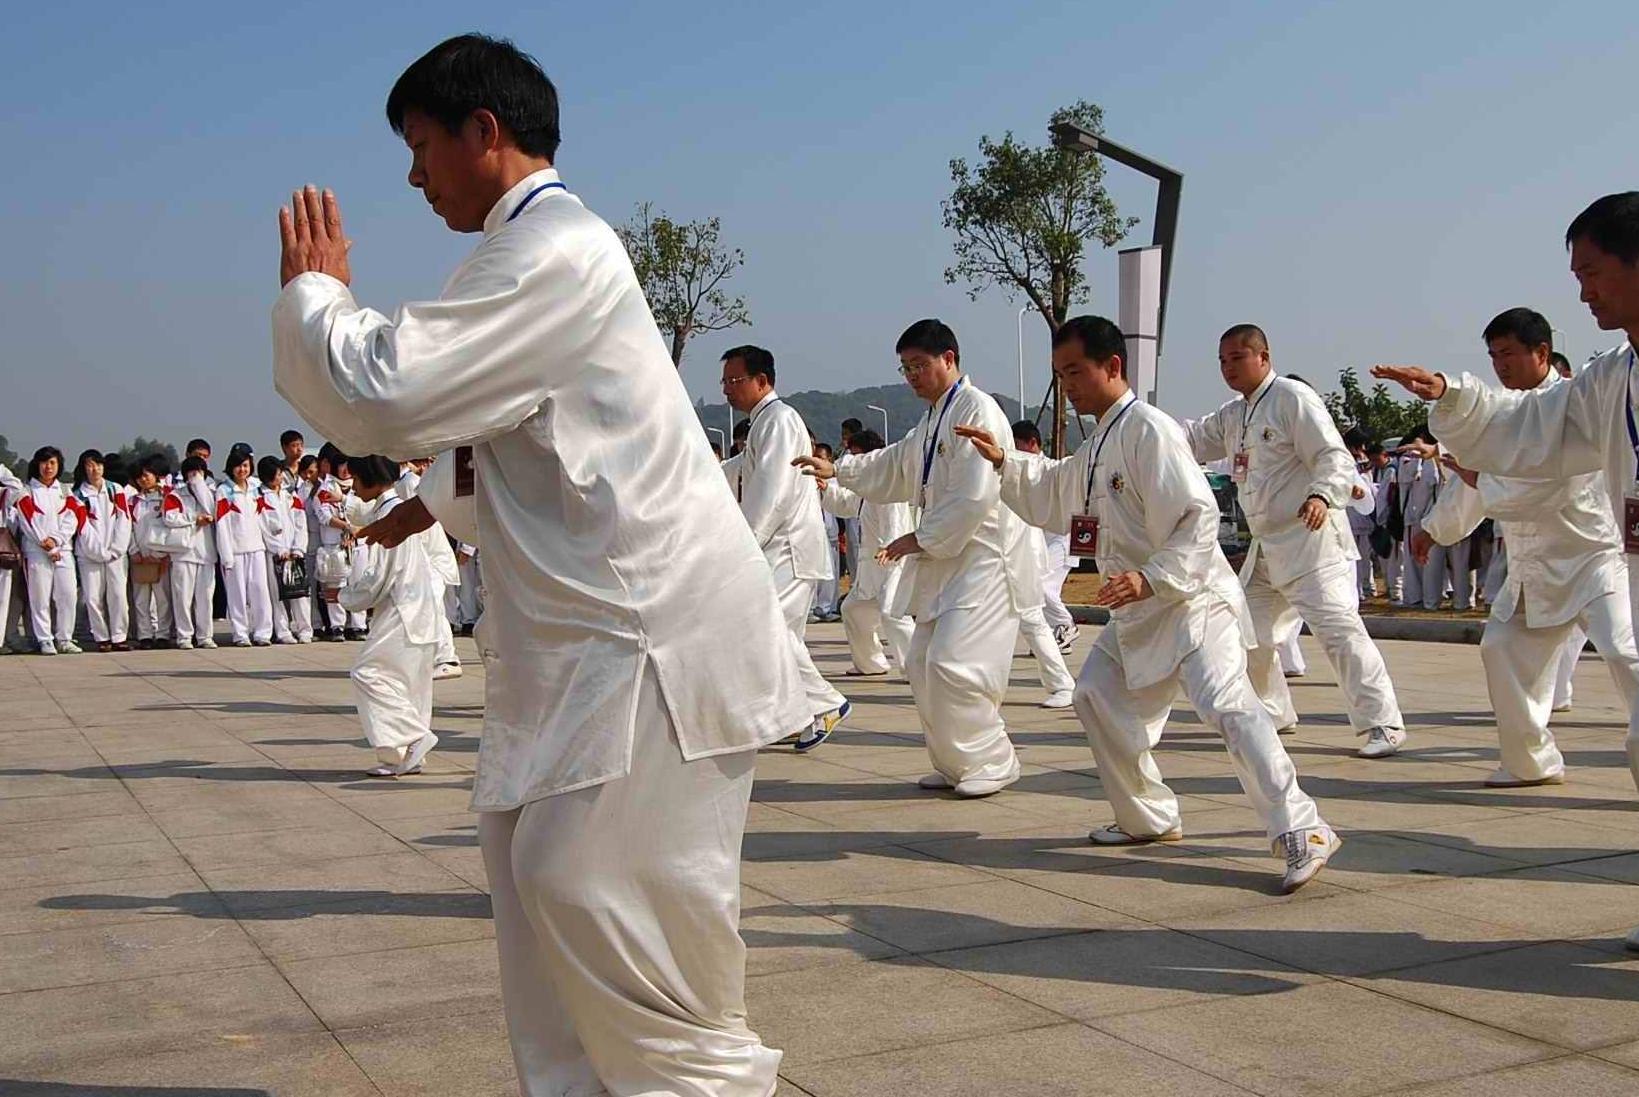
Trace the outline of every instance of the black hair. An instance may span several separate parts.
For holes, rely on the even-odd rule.
[[[1365,446],[1368,439],[1364,431],[1359,426],[1352,426],[1342,433],[1342,440],[1346,448],[1351,449]]]
[[[194,438],[189,441],[185,447],[184,453],[189,454],[198,449],[211,450],[210,442],[202,438]]]
[[[840,431],[851,434],[855,434],[864,429],[862,421],[857,418],[850,417],[842,421],[840,425]]]
[[[1029,420],[1022,419],[1012,424],[1011,431],[1015,442],[1034,442],[1039,446],[1041,442],[1040,432],[1036,424]]]
[[[399,479],[399,463],[383,455],[368,455],[366,456],[345,458],[356,486],[364,487],[391,486]]]
[[[823,457],[828,460],[834,458],[834,449],[830,444],[822,441],[815,441],[812,447],[816,454]]]
[[[1566,356],[1557,350],[1550,353],[1550,364],[1553,368],[1558,369],[1571,370],[1571,364]]]
[[[261,458],[256,467],[256,474],[265,486],[271,486],[284,467],[282,463],[278,458],[269,455]]]
[[[747,376],[765,376],[770,385],[774,384],[776,375],[774,357],[768,350],[754,345],[744,345],[730,349],[721,356],[721,361],[726,362],[732,359],[740,359],[744,365]]]
[[[1070,318],[1053,335],[1052,344],[1055,349],[1075,340],[1081,344],[1084,356],[1095,362],[1106,362],[1119,355],[1121,361],[1121,375],[1126,378],[1126,342],[1124,334],[1114,322],[1105,317],[1088,314]]]
[[[37,480],[42,464],[53,457],[57,460],[59,467],[58,475],[60,480],[62,474],[64,461],[61,451],[53,446],[42,446],[35,453],[28,465],[27,472],[29,480]]]
[[[281,449],[292,442],[299,441],[305,441],[304,437],[301,432],[293,429],[287,429],[280,434],[279,443]]]
[[[1265,332],[1257,325],[1249,323],[1242,323],[1231,326],[1220,337],[1220,343],[1231,339],[1248,342],[1257,350],[1268,353],[1270,349],[1269,342]]]
[[[254,473],[255,463],[254,455],[247,450],[240,449],[236,446],[230,450],[222,469],[224,475],[231,478],[233,469],[242,463],[250,463]]]
[[[105,452],[103,459],[105,479],[110,480],[118,484],[123,484],[128,481],[130,473],[124,460],[118,452]]]
[[[105,463],[105,458],[99,450],[89,449],[79,455],[72,477],[74,487],[79,488],[88,478],[85,469],[86,462],[90,460],[99,463]]]
[[[465,34],[445,40],[409,66],[393,85],[386,102],[386,115],[393,132],[403,137],[405,113],[412,110],[429,115],[451,133],[458,133],[469,117],[479,109],[488,110],[509,133],[521,152],[554,161],[561,139],[557,90],[536,60],[509,41],[478,34]]]
[[[171,465],[168,457],[160,453],[152,453],[141,459],[138,463],[138,471],[147,471],[159,478],[163,478],[171,474]]]
[[[720,444],[714,440],[708,440],[708,445],[715,458],[722,460],[724,456]]]
[[[178,469],[178,474],[184,478],[195,472],[205,473],[209,472],[208,464],[203,458],[196,455],[185,457]]]
[[[1639,261],[1639,190],[1606,195],[1594,201],[1571,222],[1565,234],[1565,243],[1568,249],[1577,239],[1585,240],[1630,266]]]
[[[750,419],[742,419],[733,426],[731,433],[731,440],[741,440],[749,437],[750,425]]]
[[[1487,324],[1482,334],[1483,341],[1488,345],[1494,340],[1514,336],[1524,347],[1532,349],[1546,345],[1552,351],[1553,339],[1552,328],[1546,317],[1532,309],[1524,307],[1515,307],[1500,313]]]
[[[346,461],[346,455],[334,444],[326,441],[321,447],[318,454],[318,458],[329,463],[333,469],[339,464]]]
[[[960,351],[956,335],[948,325],[936,318],[926,318],[913,323],[899,336],[894,348],[896,355],[908,350],[919,350],[937,357],[947,352],[954,354],[956,362],[960,364]]]
[[[305,454],[298,460],[297,470],[298,474],[306,472],[310,468],[316,465],[319,459],[317,455],[311,454]]]
[[[866,428],[858,430],[849,438],[849,447],[861,453],[873,452],[884,448],[886,444],[881,436],[871,429]]]
[[[1384,452],[1384,447],[1380,441],[1374,439],[1366,441],[1363,448],[1367,457],[1372,457]]]

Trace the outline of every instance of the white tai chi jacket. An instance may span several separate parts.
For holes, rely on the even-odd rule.
[[[831,480],[826,482],[821,498],[822,508],[839,517],[859,519],[858,544],[850,544],[850,551],[856,553],[857,567],[850,589],[850,596],[879,601],[885,608],[892,604],[903,570],[898,563],[885,565],[877,562],[876,554],[889,543],[913,529],[908,503],[873,503]]]
[[[376,545],[360,545],[355,548],[348,576],[338,597],[340,605],[349,612],[361,612],[381,606],[390,598],[404,626],[406,639],[412,644],[437,644],[441,635],[440,623],[443,613],[443,589],[427,553],[425,541],[418,535],[391,549]],[[403,501],[398,495],[388,492],[360,508],[365,524],[384,516]]]
[[[1011,447],[1011,424],[994,399],[963,378],[931,405],[923,420],[903,440],[871,453],[843,456],[836,461],[836,483],[875,503],[905,502],[922,505],[913,530],[923,551],[907,557],[893,602],[885,607],[890,616],[908,616],[928,622],[951,610],[977,608],[996,589],[1006,589],[1017,613],[1043,605],[1039,565],[1022,520],[1001,503],[995,472],[966,439],[952,433],[957,424],[984,428],[1001,445]],[[929,468],[924,493],[923,470]]]
[[[808,725],[812,718],[766,561],[715,464],[619,238],[547,170],[528,175],[501,198],[485,221],[482,239],[436,300],[406,304],[391,318],[357,305],[346,286],[322,273],[304,273],[284,287],[273,313],[275,387],[318,431],[349,451],[408,457],[440,452],[417,494],[446,528],[481,546],[489,592],[478,643],[486,665],[486,712],[473,804],[478,810],[506,810],[542,797],[619,778],[630,769],[640,677],[651,667],[686,759],[753,749]]]
[[[750,429],[744,450],[737,457],[736,493],[743,515],[772,569],[788,563],[794,578],[804,580],[826,580],[836,578],[829,541],[814,481],[791,463],[795,458],[812,454],[811,436],[800,414],[771,391],[749,412]]]
[[[1273,370],[1250,396],[1231,400],[1207,417],[1183,424],[1198,463],[1228,458],[1233,471],[1237,453],[1246,453],[1245,476],[1238,482],[1238,499],[1254,539],[1242,574],[1249,575],[1257,554],[1262,553],[1271,583],[1277,588],[1332,562],[1359,559],[1346,513],[1358,469],[1317,393],[1305,383],[1277,376]],[[1318,531],[1309,531],[1298,515],[1309,496],[1323,498],[1330,506],[1327,523]]]
[[[1174,673],[1184,658],[1203,644],[1209,609],[1217,602],[1229,605],[1239,620],[1243,645],[1255,647],[1255,635],[1242,587],[1218,545],[1219,509],[1180,423],[1128,392],[1101,417],[1094,432],[1071,457],[1058,461],[1010,451],[1000,473],[1002,500],[1028,522],[1050,532],[1070,532],[1072,518],[1085,514],[1099,519],[1096,556],[1099,572],[1107,577],[1131,570],[1143,573],[1155,594],[1113,610],[1111,618],[1127,687],[1137,690],[1156,684]]]
[[[1499,621],[1510,620],[1523,597],[1526,625],[1534,629],[1572,621],[1589,603],[1611,592],[1626,592],[1627,568],[1622,552],[1622,541],[1603,479],[1593,471],[1564,479],[1528,479],[1481,472],[1473,489],[1457,476],[1450,479],[1432,511],[1422,518],[1422,528],[1440,544],[1454,544],[1470,534],[1486,516],[1496,520],[1509,547],[1508,575],[1501,594],[1493,602],[1490,617]],[[1551,369],[1535,391],[1544,391],[1567,382]]]

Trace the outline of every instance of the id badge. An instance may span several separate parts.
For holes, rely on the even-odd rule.
[[[1232,459],[1231,478],[1232,482],[1241,483],[1246,481],[1248,474],[1250,459],[1249,451],[1239,450],[1234,453]]]
[[[1624,552],[1628,554],[1639,554],[1639,497],[1629,496],[1624,501],[1623,538]]]
[[[1099,530],[1099,521],[1097,517],[1088,515],[1080,515],[1072,517],[1069,539],[1069,556],[1090,558],[1095,556],[1097,551]]]

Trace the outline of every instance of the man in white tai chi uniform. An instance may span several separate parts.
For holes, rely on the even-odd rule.
[[[976,426],[1009,439],[1009,423],[996,401],[962,376],[955,333],[938,319],[913,323],[895,344],[903,376],[930,408],[915,429],[899,442],[874,452],[843,457],[834,464],[814,457],[800,458],[798,464],[874,503],[909,502],[921,509],[914,529],[888,545],[879,556],[884,562],[907,561],[890,612],[916,620],[906,667],[934,771],[919,782],[925,789],[953,789],[961,797],[987,796],[1018,780],[1020,766],[1000,715],[1022,612],[1041,607],[1042,595],[1038,562],[1025,524],[1000,502],[997,478],[986,462],[952,431],[958,425]]]
[[[1219,341],[1219,361],[1225,382],[1241,396],[1202,419],[1184,424],[1197,462],[1227,459],[1254,539],[1241,572],[1258,642],[1248,656],[1250,678],[1279,730],[1299,722],[1275,647],[1291,626],[1293,611],[1309,626],[1338,678],[1355,732],[1368,738],[1358,752],[1363,758],[1392,755],[1406,739],[1402,716],[1382,656],[1361,622],[1355,566],[1356,552],[1345,511],[1355,483],[1356,467],[1321,400],[1310,385],[1274,374],[1266,334],[1253,324],[1231,327]]]
[[[1096,415],[1099,425],[1074,456],[1057,462],[1004,451],[984,429],[958,428],[1001,474],[1002,500],[1029,522],[1070,535],[1072,552],[1094,556],[1105,581],[1095,601],[1113,613],[1082,668],[1074,696],[1116,822],[1089,835],[1097,845],[1124,845],[1181,839],[1183,832],[1177,799],[1162,779],[1152,753],[1165,727],[1175,692],[1180,686],[1202,719],[1222,734],[1241,786],[1265,825],[1273,850],[1287,861],[1284,890],[1293,891],[1313,878],[1341,843],[1298,784],[1296,771],[1247,676],[1245,653],[1254,635],[1243,592],[1217,542],[1219,507],[1177,421],[1133,395],[1125,379],[1125,340],[1117,325],[1100,316],[1072,317],[1054,336],[1053,372],[1078,414]]]
[[[1593,639],[1629,709],[1639,700],[1639,655],[1635,651],[1621,538],[1603,482],[1595,471],[1560,480],[1501,477],[1450,465],[1456,475],[1432,511],[1425,515],[1412,546],[1414,554],[1426,555],[1430,542],[1453,543],[1469,535],[1487,515],[1500,523],[1511,550],[1507,580],[1492,608],[1480,647],[1499,737],[1501,765],[1485,782],[1494,788],[1564,783],[1564,760],[1547,725],[1565,645],[1573,632]],[[1533,310],[1515,307],[1494,318],[1483,333],[1499,380],[1508,390],[1529,391],[1567,383],[1549,365],[1552,331],[1548,319]]]
[[[826,511],[851,523],[849,552],[858,557],[857,570],[840,610],[853,667],[845,674],[856,677],[885,676],[891,668],[885,650],[891,651],[895,662],[904,669],[914,628],[910,618],[889,613],[903,569],[897,562],[879,563],[877,554],[913,528],[908,503],[898,502],[881,504],[868,502],[833,481],[824,481],[820,499]],[[849,453],[870,453],[884,448],[884,440],[873,431],[861,428],[850,433],[846,445]]]
[[[1498,391],[1469,374],[1453,378],[1412,366],[1376,366],[1372,372],[1379,379],[1396,381],[1424,400],[1435,401],[1429,425],[1469,468],[1505,476],[1563,479],[1583,473],[1602,471],[1629,565],[1630,616],[1639,598],[1633,559],[1639,551],[1639,406],[1635,386],[1635,347],[1639,345],[1639,191],[1610,194],[1595,201],[1572,221],[1564,238],[1581,296],[1601,330],[1624,330],[1628,341],[1597,357],[1566,384],[1524,392]],[[1639,784],[1639,711],[1631,710],[1626,746],[1631,772]],[[1628,948],[1639,950],[1638,928],[1627,939]]]
[[[1062,653],[1069,655],[1079,635],[1079,629],[1062,599],[1063,586],[1075,563],[1069,552],[1068,536],[1043,532],[1046,560],[1043,575],[1043,618],[1052,630],[1054,640]],[[1043,451],[1039,429],[1030,420],[1019,420],[1012,424],[1014,447],[1021,452],[1040,455]]]
[[[443,43],[404,72],[388,99],[387,117],[412,150],[409,179],[453,230],[483,234],[437,300],[405,304],[391,317],[355,305],[336,199],[308,187],[281,216],[283,290],[274,311],[275,386],[316,429],[353,453],[441,454],[415,495],[363,535],[390,547],[439,521],[457,538],[481,545],[489,597],[476,639],[486,672],[486,711],[473,799],[492,897],[504,1003],[521,1089],[528,1097],[610,1094],[770,1097],[780,1056],[746,1027],[743,944],[738,934],[740,846],[756,751],[812,720],[767,566],[715,464],[617,234],[566,191],[551,163],[559,141],[557,94],[537,64],[508,43],[470,34]],[[715,658],[728,636],[733,657]]]

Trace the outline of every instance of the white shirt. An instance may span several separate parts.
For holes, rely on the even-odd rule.
[[[967,440],[952,433],[957,424],[983,428],[1003,446],[1011,446],[1011,425],[993,398],[963,379],[931,404],[926,415],[903,440],[871,453],[844,456],[835,463],[837,483],[874,503],[918,502],[923,490],[923,465],[931,455],[925,502],[913,530],[923,551],[908,557],[889,614],[931,621],[949,610],[979,607],[998,586],[1007,589],[1016,613],[1041,606],[1043,598],[1039,567],[1022,521],[1001,503],[995,471]]]
[[[440,524],[436,522],[430,528],[419,535],[435,578],[445,586],[459,586],[461,582],[458,563],[446,532]],[[408,500],[418,493],[422,477],[411,467],[403,471],[394,488],[395,493],[401,500]]]
[[[316,429],[348,451],[410,457],[472,445],[473,495],[456,497],[453,456],[436,460],[417,493],[447,529],[468,529],[445,518],[467,509],[474,517],[489,594],[478,642],[486,667],[485,719],[473,803],[478,810],[505,810],[551,794],[605,782],[628,773],[640,676],[654,673],[685,759],[742,751],[773,742],[812,721],[768,567],[715,463],[618,236],[574,197],[556,188],[557,172],[543,169],[507,191],[486,218],[482,240],[452,276],[439,300],[403,305],[392,318],[358,306],[345,286],[324,274],[305,273],[287,284],[274,310],[275,386]]]
[[[1453,544],[1467,536],[1487,516],[1497,519],[1509,547],[1507,579],[1502,592],[1492,605],[1491,617],[1502,622],[1511,619],[1523,597],[1526,625],[1533,628],[1562,624],[1577,616],[1590,602],[1610,592],[1626,590],[1627,574],[1619,531],[1602,478],[1592,471],[1564,479],[1528,479],[1480,472],[1475,489],[1456,476],[1450,478],[1436,506],[1422,518],[1422,528],[1440,544]],[[1535,391],[1545,391],[1566,382],[1552,369]]]
[[[1237,497],[1255,541],[1247,559],[1250,568],[1256,552],[1263,554],[1271,582],[1278,587],[1335,561],[1359,558],[1345,512],[1356,473],[1355,464],[1318,395],[1308,385],[1271,373],[1249,397],[1237,397],[1202,419],[1183,424],[1198,463],[1248,454],[1246,475],[1238,484]],[[1317,496],[1329,503],[1328,520],[1319,531],[1310,531],[1298,516],[1308,497]]]
[[[909,506],[905,502],[872,503],[830,479],[821,497],[821,504],[828,513],[858,520],[856,543],[850,542],[850,551],[856,555],[857,564],[849,596],[880,601],[885,607],[892,604],[903,569],[898,562],[885,565],[877,562],[876,554],[889,543],[913,529]]]
[[[745,519],[772,569],[788,564],[797,579],[827,580],[836,577],[815,482],[791,463],[795,458],[813,453],[809,432],[800,414],[771,391],[749,412],[750,429],[744,450],[738,457],[738,499]]]
[[[1126,571],[1141,571],[1155,594],[1115,609],[1112,613],[1126,684],[1135,691],[1165,680],[1203,641],[1208,611],[1216,603],[1228,604],[1239,617],[1244,645],[1254,647],[1252,625],[1242,589],[1217,543],[1220,509],[1179,422],[1128,392],[1100,418],[1096,430],[1069,459],[1057,460],[1010,452],[1001,471],[1001,498],[1027,521],[1051,532],[1069,532],[1073,517],[1091,514],[1099,523],[1096,557],[1100,573],[1109,577]],[[1088,503],[1089,473],[1095,474]]]

